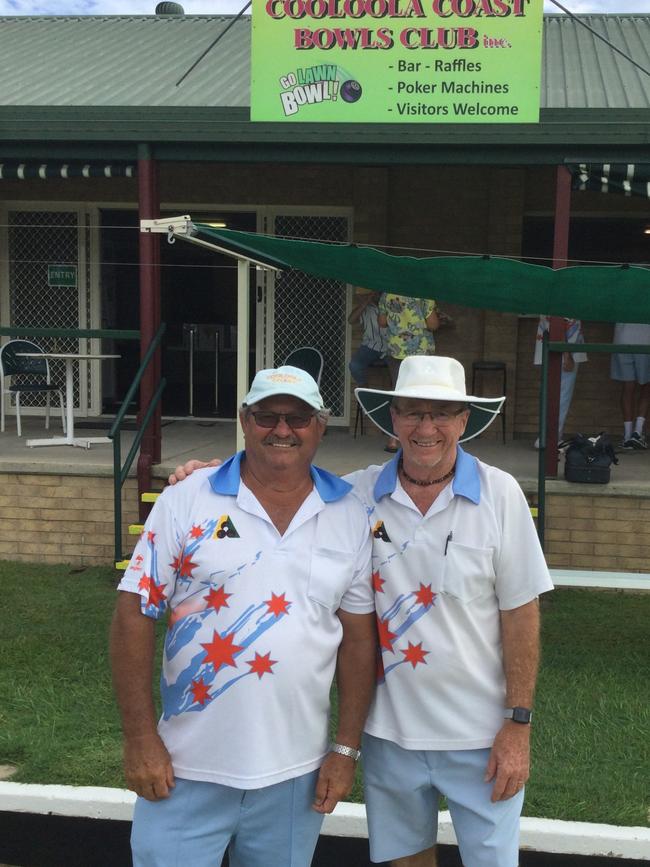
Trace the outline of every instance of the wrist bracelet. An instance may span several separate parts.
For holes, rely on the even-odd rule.
[[[332,743],[330,746],[330,751],[345,756],[352,758],[356,762],[358,761],[361,755],[361,751],[348,746],[343,745],[336,743]]]

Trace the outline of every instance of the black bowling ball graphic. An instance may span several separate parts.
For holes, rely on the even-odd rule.
[[[341,98],[346,102],[353,103],[359,100],[362,95],[362,88],[358,81],[352,80],[347,80],[341,85],[340,92]]]

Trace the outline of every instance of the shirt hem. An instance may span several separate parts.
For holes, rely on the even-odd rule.
[[[374,737],[392,742],[406,750],[465,750],[491,748],[497,734],[469,740],[453,740],[422,738],[407,738],[396,732],[372,726],[366,725],[365,733]]]
[[[207,782],[244,790],[263,788],[302,776],[320,767],[326,754],[325,752],[320,758],[312,760],[302,765],[296,766],[261,777],[239,777],[221,773],[183,767],[173,763],[174,774],[180,778],[200,782]]]

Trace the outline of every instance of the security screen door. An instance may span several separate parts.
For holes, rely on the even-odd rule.
[[[89,247],[90,226],[86,214],[77,210],[15,210],[8,208],[7,213],[7,271],[8,295],[4,309],[9,311],[9,325],[19,327],[62,328],[84,328],[90,317],[89,267],[86,252]],[[82,415],[88,411],[92,372],[89,365],[74,365],[74,406]],[[46,351],[75,352],[86,351],[91,342],[72,338],[33,337],[34,341]],[[39,415],[45,404],[45,395],[23,393],[20,407]],[[65,381],[64,361],[52,360],[50,364],[52,381],[62,385]],[[56,266],[66,266],[65,278],[61,279],[61,269]]]
[[[258,308],[258,324],[264,323],[264,344],[261,356],[267,366],[281,365],[291,350],[301,346],[315,346],[325,358],[320,390],[326,404],[331,410],[331,423],[347,424],[349,416],[349,382],[346,362],[348,333],[347,322],[347,284],[339,281],[321,279],[296,270],[274,274],[267,272],[259,277],[258,300],[263,308],[263,319]],[[350,219],[348,215],[314,214],[276,212],[262,216],[260,231],[282,237],[343,242],[348,242],[350,235]]]

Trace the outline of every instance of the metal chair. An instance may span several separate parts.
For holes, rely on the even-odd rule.
[[[290,365],[302,369],[311,375],[319,387],[324,364],[323,356],[319,350],[310,346],[304,346],[292,350],[287,356],[284,362],[285,365]]]
[[[65,436],[66,430],[63,391],[60,387],[51,383],[49,364],[47,358],[34,358],[20,357],[20,352],[43,352],[42,348],[29,340],[12,340],[0,348],[0,431],[5,432],[5,394],[10,399],[13,394],[15,398],[17,429],[17,435],[21,437],[20,400],[21,393],[46,393],[46,417],[45,428],[49,430],[50,414],[50,395],[58,392],[60,405],[63,431]],[[8,385],[6,380],[19,375],[20,381]]]

